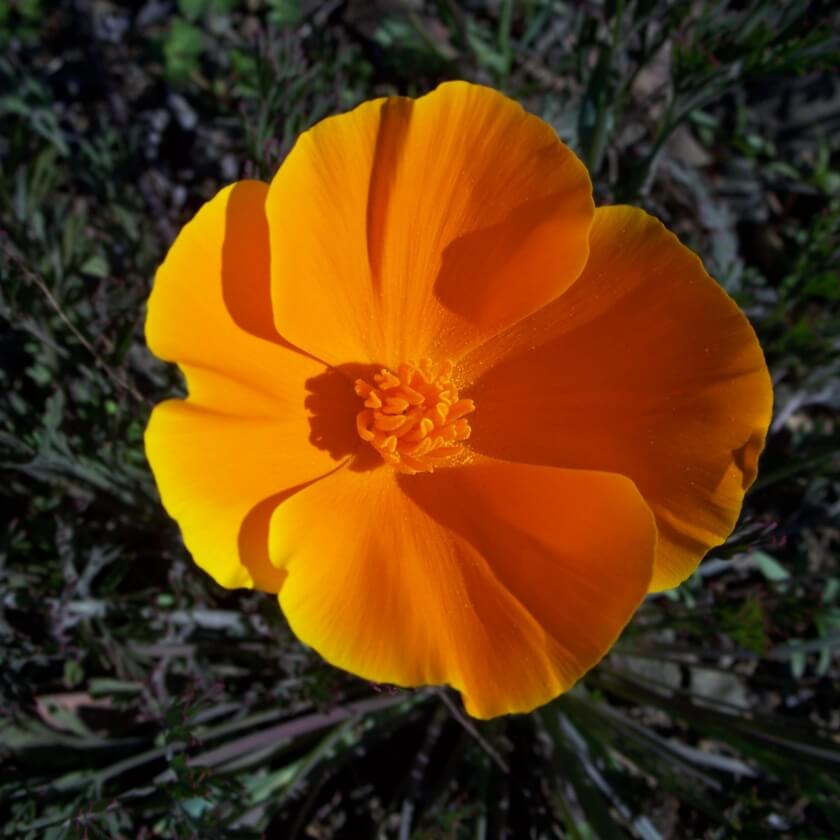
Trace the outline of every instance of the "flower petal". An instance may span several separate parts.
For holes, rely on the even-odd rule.
[[[158,405],[153,412],[145,436],[146,451],[166,510],[179,523],[185,544],[196,562],[225,588],[250,587],[277,592],[284,576],[268,563],[268,524],[273,507],[304,484],[325,474],[335,465],[324,452],[306,443],[310,430],[305,415],[267,418],[239,417],[223,414],[184,401],[172,400]],[[268,500],[270,510],[256,510]]]
[[[468,711],[477,718],[530,710],[567,689],[607,651],[646,593],[653,562],[655,531],[650,512],[631,482],[621,476],[489,461],[400,479],[387,467],[360,474],[346,468],[296,494],[276,508],[271,527],[271,558],[288,576],[278,598],[294,632],[332,663],[369,679],[406,686],[448,683],[461,690]]]
[[[513,460],[619,473],[633,480],[656,516],[659,535],[658,554],[651,586],[655,591],[677,585],[692,573],[708,549],[723,542],[735,525],[746,489],[753,481],[772,410],[772,388],[760,346],[746,317],[705,271],[699,259],[654,218],[630,206],[597,209],[590,242],[591,255],[583,274],[560,299],[472,353],[461,365],[464,378],[475,383],[461,393],[477,401],[471,444],[476,451]]]
[[[187,378],[192,401],[205,402],[205,398],[222,410],[230,408],[232,394],[216,395],[218,383],[227,378],[271,400],[287,401],[284,382],[275,376],[275,370],[287,362],[298,366],[302,373],[318,374],[325,366],[306,360],[276,333],[271,318],[268,228],[264,209],[268,185],[254,181],[242,181],[223,189],[209,201],[181,231],[158,270],[148,304],[146,338],[149,348],[159,358],[178,363]],[[264,414],[268,403],[245,408],[251,413]],[[248,404],[242,398],[232,404],[242,408]]]
[[[156,356],[179,363],[186,376],[190,394],[187,402],[172,400],[155,407],[146,432],[146,449],[165,507],[181,526],[185,543],[196,561],[223,586],[254,586],[277,592],[283,576],[268,563],[267,542],[268,517],[283,493],[331,471],[349,453],[317,446],[312,440],[315,426],[305,406],[327,374],[323,364],[290,348],[275,332],[270,317],[268,238],[264,207],[267,185],[243,181],[218,193],[182,230],[157,273],[149,303],[146,330],[148,344]],[[334,422],[353,423],[338,410]]]
[[[585,262],[593,207],[587,170],[544,122],[524,112],[519,105],[491,89],[454,81],[419,99],[390,98],[367,102],[347,114],[326,119],[301,136],[271,183],[267,204],[271,235],[272,289],[277,329],[287,339],[331,363],[372,362],[388,365],[427,355],[451,358],[559,295],[576,278]]]

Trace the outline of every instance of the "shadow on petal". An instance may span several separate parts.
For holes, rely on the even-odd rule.
[[[276,509],[287,500],[306,488],[326,477],[321,476],[310,481],[304,482],[268,497],[264,499],[252,508],[245,517],[240,527],[238,538],[238,548],[241,560],[251,576],[255,588],[265,592],[276,593],[280,591],[287,576],[286,570],[271,563],[269,534],[271,519]]]
[[[404,98],[389,98],[382,102],[370,177],[366,212],[367,224],[367,247],[371,273],[371,281],[376,294],[381,294],[383,251],[387,240],[390,203],[408,136],[414,101]]]
[[[307,396],[304,403],[309,415],[310,432],[309,441],[316,448],[327,451],[333,460],[340,461],[351,458],[348,468],[354,471],[363,472],[382,466],[384,462],[375,450],[360,439],[356,430],[356,416],[363,406],[354,389],[356,378],[369,378],[380,366],[350,363],[326,371],[306,381]]]
[[[314,358],[291,343],[278,333],[274,321],[271,293],[269,236],[267,219],[263,210],[255,213],[255,200],[262,209],[268,185],[255,181],[240,181],[231,188],[225,211],[225,232],[222,247],[222,295],[224,304],[235,324],[241,329],[257,337]]]
[[[254,196],[256,192],[265,193],[268,187],[260,182],[242,181],[232,186],[225,211],[225,233],[222,249],[222,292],[224,303],[237,326],[253,335],[275,343],[286,344],[277,332],[273,320],[270,285],[270,265],[268,223],[264,212],[254,212]]]
[[[741,488],[745,491],[751,486],[757,474],[758,468],[758,462],[764,443],[764,433],[759,429],[753,431],[743,445],[733,450],[732,455],[733,463],[741,472]]]
[[[269,550],[269,527],[272,514],[278,505],[308,484],[302,484],[264,499],[247,514],[240,527],[238,538],[238,550],[243,564],[253,579],[254,587],[262,591],[273,593],[279,592],[286,577],[286,572],[273,566],[270,561]]]
[[[563,278],[563,252],[557,245],[557,215],[567,207],[567,194],[554,194],[525,202],[511,210],[505,219],[497,224],[462,235],[449,244],[443,252],[442,263],[434,287],[434,293],[446,308],[483,329],[505,326],[534,311],[561,293],[576,274],[570,269]]]

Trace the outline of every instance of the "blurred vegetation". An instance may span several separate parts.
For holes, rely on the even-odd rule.
[[[831,2],[785,1],[553,0],[193,0],[137,2],[0,0],[0,437],[4,523],[0,563],[0,831],[6,836],[37,838],[263,837],[524,838],[827,838],[840,836],[840,470],[838,416],[840,405],[840,16]],[[141,324],[153,272],[182,223],[222,185],[244,176],[268,177],[307,125],[373,95],[422,92],[453,76],[497,85],[549,121],[591,167],[598,202],[633,201],[656,213],[689,244],[750,315],[765,348],[777,390],[773,432],[737,532],[680,590],[650,598],[613,653],[572,692],[530,716],[479,723],[465,718],[456,695],[440,690],[399,691],[366,683],[327,667],[292,638],[270,596],[221,590],[192,564],[157,500],[140,441],[151,404],[181,388],[176,374],[145,351]]]

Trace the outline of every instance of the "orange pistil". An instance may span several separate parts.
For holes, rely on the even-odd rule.
[[[466,416],[476,410],[472,399],[459,399],[457,388],[452,380],[453,364],[448,361],[436,365],[425,357],[418,365],[411,362],[401,364],[396,374],[384,368],[373,376],[374,386],[361,378],[355,382],[355,391],[364,401],[365,408],[356,417],[358,435],[376,449],[385,461],[404,473],[431,472],[436,467],[454,460],[464,451],[461,442],[470,437],[471,430]]]

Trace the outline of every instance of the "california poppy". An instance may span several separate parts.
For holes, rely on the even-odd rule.
[[[492,89],[454,81],[423,97],[375,99],[304,132],[270,184],[246,180],[223,189],[183,228],[157,273],[145,328],[153,353],[181,366],[190,396],[156,406],[146,434],[146,449],[167,511],[176,519],[195,561],[225,587],[251,587],[275,593],[293,631],[329,662],[369,679],[399,685],[451,684],[476,718],[529,710],[565,691],[607,652],[648,591],[676,586],[731,532],[756,469],[771,411],[772,391],[763,355],[749,322],[692,253],[654,218],[629,206],[594,208],[587,170],[548,125]]]

